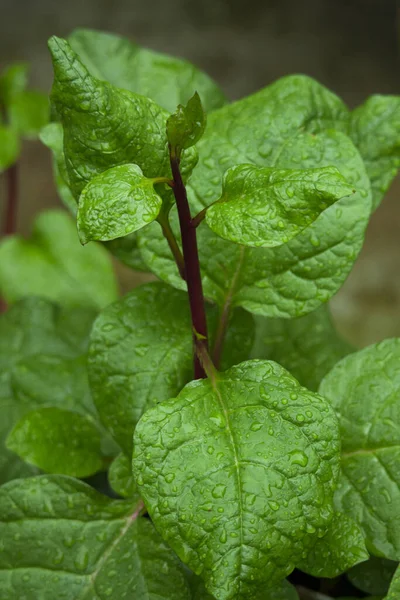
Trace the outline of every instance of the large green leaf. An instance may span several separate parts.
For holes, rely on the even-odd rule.
[[[170,176],[169,154],[165,128],[168,114],[151,100],[140,95],[114,87],[91,76],[76,54],[65,40],[54,37],[48,41],[53,61],[55,78],[51,98],[52,103],[64,129],[64,150],[70,187],[75,197],[78,198],[86,184],[97,175],[112,167],[129,163],[137,164],[148,178]],[[197,160],[196,151],[192,148],[185,151],[182,168],[185,173],[190,173]]]
[[[391,583],[389,590],[388,595],[385,600],[397,600],[400,596],[400,568],[398,568]]]
[[[108,477],[111,488],[118,494],[123,497],[132,498],[139,498],[136,484],[133,477],[132,470],[131,459],[126,456],[125,454],[121,453],[113,461],[108,472]]]
[[[400,96],[388,96],[374,95],[352,113],[351,117],[349,134],[363,157],[372,186],[374,209],[378,206],[400,167]]]
[[[133,270],[146,272],[149,270],[142,258],[138,247],[137,234],[135,232],[121,238],[118,238],[104,243],[105,247],[119,260]]]
[[[134,434],[133,470],[139,490],[156,527],[182,560],[205,581],[207,589],[220,600],[262,599],[266,590],[290,573],[314,538],[325,533],[332,515],[332,498],[339,467],[339,444],[337,420],[329,402],[300,386],[292,376],[276,363],[256,360],[242,363],[211,379],[194,381],[187,385],[177,398],[163,402],[143,414]]]
[[[388,592],[389,586],[398,565],[397,562],[375,557],[371,557],[369,560],[353,567],[347,574],[348,578],[354,586],[367,593],[377,595],[384,595]]]
[[[225,173],[221,198],[207,209],[206,222],[215,233],[225,239],[250,247],[276,247],[288,242],[317,219],[319,215],[336,201],[355,192],[346,182],[335,167],[311,169],[278,169],[244,164],[230,169]]]
[[[101,434],[91,419],[78,413],[55,407],[46,407],[29,412],[20,419],[9,434],[6,441],[7,448],[15,453],[26,462],[36,466],[48,473],[61,474],[81,478],[88,477],[101,470],[104,464],[101,452]]]
[[[7,302],[14,302],[22,297],[30,295],[40,295],[70,306],[87,306],[99,308],[112,302],[117,296],[116,282],[110,259],[104,249],[100,245],[92,244],[84,248],[80,245],[74,222],[67,214],[58,210],[52,210],[41,213],[36,219],[31,240],[16,235],[8,237],[0,244],[0,289]]]
[[[50,112],[49,100],[47,95],[41,92],[33,90],[27,90],[14,95],[11,100],[8,106],[8,117],[12,128],[22,136],[30,138],[36,138],[43,127],[49,122]]]
[[[16,455],[6,450],[4,446],[4,439],[10,430],[21,416],[36,406],[46,405],[77,409],[80,405],[84,414],[89,410],[90,399],[84,390],[88,390],[86,374],[82,362],[82,356],[87,350],[88,336],[94,317],[93,311],[86,309],[62,309],[46,300],[38,298],[29,298],[20,301],[0,317],[0,403],[1,409],[0,446],[0,482],[20,476],[31,474],[35,471],[20,461]],[[47,360],[40,355],[45,352]]]
[[[20,151],[20,143],[18,135],[12,127],[6,125],[2,125],[0,121],[0,173],[4,170],[11,166],[17,159],[19,155]]]
[[[398,400],[400,389],[400,339],[390,339],[367,348],[342,359],[323,380],[319,392],[330,400],[338,415],[340,422],[342,445],[341,476],[335,498],[337,509],[351,516],[362,528],[366,537],[368,550],[395,561],[400,559],[400,404]]]
[[[70,478],[58,476],[41,477],[7,483],[0,490],[0,533],[2,547],[8,551],[0,553],[0,595],[3,600],[15,600],[19,598],[27,600],[90,600],[190,600],[190,593],[181,567],[171,551],[166,547],[148,519],[138,516],[142,505],[131,501],[116,501],[103,496],[88,486]]]
[[[311,311],[330,298],[344,282],[361,248],[371,208],[370,184],[362,159],[350,139],[345,134],[327,130],[341,121],[346,125],[348,117],[347,111],[336,97],[309,78],[298,76],[282,79],[255,95],[216,111],[209,116],[207,128],[197,147],[200,159],[188,185],[193,214],[216,201],[221,195],[222,178],[227,169],[241,163],[286,169],[336,167],[356,193],[337,202],[321,214],[316,221],[290,242],[277,248],[246,248],[220,239],[203,223],[198,229],[198,234],[205,295],[222,306],[228,297],[233,305],[240,305],[252,312],[274,317],[297,317]],[[156,227],[152,225],[140,232],[139,243],[143,259],[151,270],[174,287],[184,287],[165,241]]]
[[[360,528],[351,518],[344,514],[340,513],[335,513],[327,532],[322,538],[317,539],[316,543],[308,552],[307,556],[297,565],[301,570],[314,576],[315,577],[334,578],[347,571],[350,567],[368,559],[369,555],[366,549],[365,544],[364,537]]]
[[[270,589],[265,589],[261,600],[299,600],[299,597],[294,586],[293,586],[287,581],[285,580]],[[215,600],[214,596],[211,596],[206,590],[204,583],[200,577],[190,574],[189,578],[189,582],[192,594],[192,600]]]
[[[353,351],[352,347],[338,336],[334,326],[327,305],[323,306],[305,316],[294,319],[270,319],[259,316],[255,316],[256,330],[256,336],[250,358],[264,358],[273,360],[279,363],[295,376],[301,384],[309,389],[317,391],[321,381],[330,369],[342,358]]]
[[[189,307],[187,296],[160,283],[150,283],[137,288],[104,310],[95,321],[92,332],[88,363],[89,375],[93,398],[102,421],[127,454],[131,454],[133,430],[142,413],[157,402],[176,395],[191,378],[192,368],[192,342]]]
[[[108,82],[116,86],[148,97],[170,112],[174,112],[178,104],[185,104],[197,89],[204,107],[207,112],[222,106],[225,102],[225,98],[221,90],[209,77],[187,61],[139,47],[130,41],[118,35],[86,29],[77,29],[69,37],[70,45],[94,77]]]
[[[78,230],[81,242],[84,244],[92,240],[106,241],[125,236],[147,225],[156,219],[160,211],[162,200],[154,189],[154,180],[144,177],[140,168],[136,165],[128,164],[111,168],[92,179],[84,189],[80,197],[77,218]]]

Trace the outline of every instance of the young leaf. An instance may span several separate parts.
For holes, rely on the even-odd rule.
[[[30,412],[20,419],[8,436],[6,443],[6,447],[28,463],[36,466],[48,473],[61,474],[81,478],[87,477],[102,469],[104,463],[101,453],[101,435],[91,419],[78,413],[54,407],[46,407]]]
[[[130,501],[111,500],[81,482],[61,476],[43,476],[35,478],[11,482],[0,488],[0,535],[7,552],[0,555],[0,597],[4,600],[14,600],[18,598],[49,600],[59,599],[72,600],[79,598],[102,600],[123,598],[127,600],[190,600],[190,595],[183,571],[176,558],[164,544],[149,520],[138,516],[143,505]]]
[[[0,245],[0,289],[7,302],[14,302],[22,297],[30,295],[40,295],[70,306],[86,306],[99,308],[112,302],[117,296],[116,282],[110,259],[104,249],[94,243],[84,249],[79,243],[75,225],[68,215],[58,210],[50,210],[39,215],[36,219],[32,238],[27,240],[17,235],[6,238]]]
[[[400,568],[397,568],[396,572],[390,585],[390,586],[386,600],[398,600],[400,593]]]
[[[7,107],[12,100],[12,98],[24,90],[26,87],[28,79],[28,72],[29,68],[27,63],[13,63],[5,69],[0,76],[0,103]]]
[[[206,215],[206,222],[215,233],[223,238],[246,246],[271,248],[288,242],[317,219],[320,214],[336,201],[355,192],[346,182],[335,167],[308,169],[279,169],[243,164],[228,170],[224,176],[222,195],[218,201],[208,208]]]
[[[92,179],[84,189],[80,197],[77,218],[78,231],[82,245],[92,240],[99,240],[106,241],[127,235],[147,225],[156,219],[162,205],[162,200],[153,188],[154,180],[144,177],[142,171],[137,165],[129,164],[111,168]]]
[[[360,528],[351,518],[344,514],[340,513],[335,513],[327,532],[322,538],[316,540],[315,544],[308,552],[307,556],[298,563],[297,567],[303,571],[315,577],[330,578],[334,578],[345,572],[354,565],[368,559],[369,555],[366,549],[365,544],[364,537]]]
[[[288,574],[315,537],[325,533],[332,515],[331,501],[339,467],[339,443],[336,417],[329,403],[321,397],[301,387],[293,377],[276,363],[256,360],[242,363],[211,379],[190,382],[175,399],[162,402],[144,414],[136,428],[134,436],[133,470],[140,493],[158,530],[179,556],[194,572],[201,575],[209,592],[221,600],[250,598],[262,599],[267,590]]]
[[[367,172],[371,181],[373,194],[373,207],[377,208],[398,171],[400,167],[400,96],[386,96],[374,95],[352,113],[350,124],[349,134],[360,151],[367,168]]]
[[[397,562],[375,557],[371,557],[369,560],[358,565],[349,570],[347,576],[351,583],[357,588],[369,594],[380,595],[385,595],[388,591],[392,579],[398,566]]]
[[[168,114],[151,100],[140,95],[116,88],[91,76],[86,68],[65,40],[53,37],[49,42],[54,67],[55,79],[51,96],[52,103],[64,129],[64,150],[70,187],[74,196],[78,199],[85,185],[97,175],[110,168],[129,163],[137,164],[147,178],[170,177],[169,155],[165,131]],[[197,161],[197,155],[195,149],[188,149],[182,158],[182,170],[188,175]]]
[[[189,148],[195,145],[203,135],[206,125],[206,115],[203,109],[201,101],[197,91],[189,100],[185,106],[180,104],[177,109],[168,119],[166,125],[167,139],[173,151],[180,155],[181,150]]]
[[[48,123],[50,115],[50,109],[48,96],[40,92],[31,90],[21,92],[13,96],[8,107],[8,115],[11,127],[22,136],[30,138],[36,138],[43,127]]]
[[[332,402],[340,420],[342,447],[341,476],[335,496],[335,503],[338,510],[351,516],[363,529],[369,550],[392,560],[400,560],[400,531],[398,525],[400,510],[400,409],[398,398],[400,387],[400,339],[391,339],[371,346],[342,359],[322,381],[319,392]]]
[[[140,499],[139,498],[136,484],[133,478],[131,460],[125,454],[121,453],[113,461],[108,472],[108,477],[111,488],[118,494],[123,497]]]
[[[93,398],[102,422],[127,454],[131,454],[133,430],[142,413],[160,401],[176,395],[192,376],[192,340],[189,308],[186,294],[172,290],[168,286],[158,283],[149,283],[134,290],[104,310],[95,321],[92,331],[88,363],[89,376]]]
[[[332,322],[328,307],[323,304],[321,307],[305,316],[295,319],[270,319],[259,316],[255,316],[256,332],[256,337],[250,357],[274,360],[288,370],[299,382],[310,390],[317,391],[322,379],[340,359],[354,351],[350,345],[339,337]]]
[[[87,411],[87,403],[79,385],[75,383],[77,371],[72,379],[65,375],[71,362],[81,362],[80,356],[87,351],[88,336],[95,314],[89,309],[62,309],[44,299],[36,298],[28,298],[18,302],[0,317],[0,403],[2,416],[0,430],[0,482],[35,473],[34,469],[25,464],[14,454],[4,448],[4,439],[17,421],[26,412],[46,403],[53,406],[59,404],[69,407],[84,404],[83,413]],[[63,363],[62,369],[54,370],[54,363],[47,362],[43,371],[38,370],[39,378],[30,378],[27,364],[33,360],[36,370],[40,361],[40,355],[43,351],[58,364]],[[21,377],[26,385],[21,385]]]
[[[2,125],[0,121],[0,173],[4,170],[11,166],[17,159],[19,155],[20,151],[20,143],[19,138],[17,134],[10,126]]]
[[[362,160],[350,139],[342,133],[331,131],[317,133],[322,129],[331,127],[335,122],[347,119],[347,112],[338,99],[309,78],[289,76],[253,96],[228,106],[209,115],[207,129],[196,147],[201,158],[187,185],[193,215],[220,198],[223,173],[230,167],[253,160],[255,165],[289,169],[335,166],[347,181],[356,189],[356,193],[340,200],[321,214],[316,221],[291,241],[277,248],[246,248],[221,239],[203,225],[198,228],[198,234],[205,295],[222,306],[229,295],[234,306],[241,306],[252,312],[272,317],[296,317],[306,314],[328,300],[344,282],[361,248],[371,209],[370,183]],[[184,287],[161,232],[153,224],[139,233],[139,245],[143,259],[151,270],[164,280],[176,287]]]
[[[209,112],[222,106],[226,101],[223,93],[211,78],[187,61],[140,47],[129,40],[118,35],[86,29],[77,29],[68,38],[70,45],[93,76],[101,80],[107,81],[119,88],[125,89],[150,98],[169,112],[174,112],[178,104],[186,104],[196,89],[199,93],[205,110]]]

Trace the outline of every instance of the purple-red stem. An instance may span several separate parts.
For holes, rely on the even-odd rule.
[[[179,165],[179,159],[174,152],[170,152],[170,161],[174,184],[173,189],[177,207],[180,225],[183,253],[185,268],[185,276],[187,284],[192,322],[194,332],[194,349],[199,336],[203,339],[204,348],[208,350],[207,338],[208,339],[206,318],[197,243],[196,229],[192,223],[189,204],[187,197],[186,189],[182,180]],[[206,378],[206,374],[195,351],[194,354],[194,379]]]

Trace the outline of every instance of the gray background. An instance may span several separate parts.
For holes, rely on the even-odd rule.
[[[148,47],[187,58],[205,70],[217,80],[230,98],[235,99],[254,91],[287,73],[302,72],[313,76],[342,96],[350,106],[355,106],[372,93],[400,94],[397,30],[400,25],[395,0],[199,0],[195,2],[187,0],[63,0],[0,0],[0,69],[13,60],[29,60],[31,64],[31,84],[42,89],[50,89],[52,74],[45,41],[53,34],[66,35],[76,26],[97,28],[121,33]],[[397,181],[371,221],[364,249],[351,276],[332,304],[338,324],[348,338],[362,344],[400,333],[400,185]],[[53,185],[49,157],[45,149],[34,143],[27,143],[24,148],[21,170],[21,207],[19,217],[19,228],[22,233],[28,233],[34,215],[38,210],[59,204]],[[128,289],[133,283],[131,274],[125,269],[118,269],[123,289]]]

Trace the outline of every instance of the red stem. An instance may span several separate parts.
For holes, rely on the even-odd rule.
[[[170,160],[174,183],[173,189],[177,206],[181,233],[183,254],[185,266],[185,275],[187,284],[193,329],[197,336],[194,335],[194,347],[199,336],[203,339],[205,348],[208,349],[207,340],[208,336],[203,292],[202,285],[197,243],[196,230],[192,224],[190,210],[185,187],[181,175],[179,165],[179,161],[174,152],[170,152]],[[206,374],[195,351],[194,353],[194,375],[195,379],[205,378]]]

